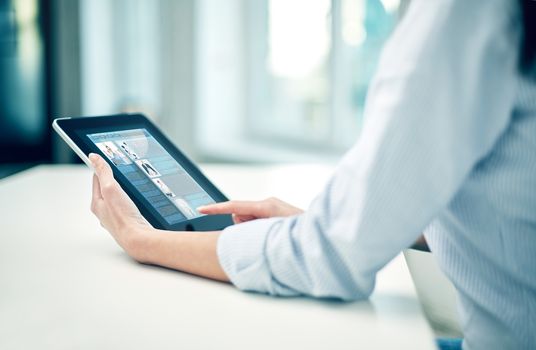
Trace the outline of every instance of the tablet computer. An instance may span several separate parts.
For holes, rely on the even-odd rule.
[[[178,148],[147,118],[140,114],[121,114],[109,116],[93,117],[61,118],[54,120],[53,128],[84,162],[91,167],[88,155],[92,153],[100,154],[111,166],[116,180],[137,206],[143,216],[156,228],[168,230],[204,231],[222,229],[232,224],[231,215],[202,215],[195,209],[199,206],[228,200]]]

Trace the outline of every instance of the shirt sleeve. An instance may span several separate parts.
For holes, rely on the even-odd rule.
[[[343,158],[326,187],[316,198],[304,214],[292,217],[258,220],[226,228],[218,240],[218,255],[223,268],[233,283],[240,289],[280,295],[304,294],[319,297],[333,297],[348,300],[368,297],[374,287],[376,272],[403,249],[411,245],[422,231],[449,202],[478,161],[489,153],[500,135],[508,126],[514,99],[519,42],[517,29],[514,25],[515,7],[511,0],[413,0],[410,8],[384,50],[377,74],[370,88],[366,106],[364,130],[358,142]]]

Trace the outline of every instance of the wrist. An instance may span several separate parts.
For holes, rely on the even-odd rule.
[[[136,225],[123,228],[125,231],[123,237],[126,237],[123,248],[127,253],[132,258],[141,263],[149,263],[149,255],[150,241],[153,236],[154,238],[155,229],[149,226],[148,227]]]

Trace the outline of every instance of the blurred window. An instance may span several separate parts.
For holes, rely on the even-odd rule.
[[[249,131],[257,137],[294,143],[318,144],[338,148],[343,148],[354,142],[357,137],[368,84],[376,66],[381,48],[395,25],[399,8],[399,0],[260,0],[248,2],[248,82],[248,103],[247,114]]]
[[[104,114],[127,110],[148,112],[177,144],[197,159],[244,161],[270,161],[315,159],[320,151],[336,156],[356,140],[359,131],[363,106],[369,81],[375,69],[380,50],[397,20],[401,0],[193,0],[186,1],[122,0],[82,0],[81,5],[82,106],[84,114]]]

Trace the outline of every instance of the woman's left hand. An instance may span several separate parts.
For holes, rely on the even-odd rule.
[[[93,192],[92,197],[91,210],[97,217],[104,228],[109,231],[118,244],[134,259],[139,260],[139,253],[137,248],[146,235],[147,232],[153,229],[152,227],[141,214],[138,209],[114,178],[112,170],[108,164],[103,158],[96,154],[90,154],[89,158],[94,168],[95,172],[93,179]]]
[[[220,233],[219,231],[205,232],[169,232],[153,228],[143,217],[135,205],[114,179],[112,170],[106,161],[96,154],[90,154],[90,160],[95,170],[95,174],[93,178],[93,196],[91,209],[100,221],[102,226],[109,231],[118,244],[134,259],[139,262],[162,266],[222,281],[229,281],[228,277],[221,266],[217,254],[217,244]]]

